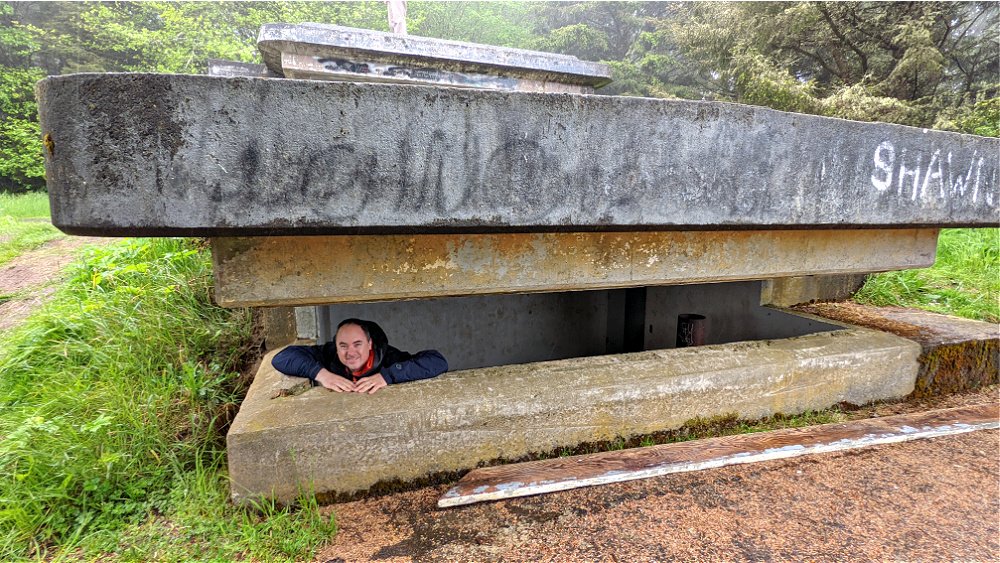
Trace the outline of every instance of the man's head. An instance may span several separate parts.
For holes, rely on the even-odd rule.
[[[335,339],[338,357],[341,363],[353,371],[356,371],[365,366],[372,352],[372,342],[367,329],[356,319],[347,319],[339,324]]]

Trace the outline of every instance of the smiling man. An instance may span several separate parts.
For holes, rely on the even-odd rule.
[[[447,360],[436,350],[427,350],[412,355],[389,345],[384,331],[374,322],[350,318],[339,323],[334,342],[313,346],[289,346],[272,358],[272,365],[283,374],[311,379],[313,383],[338,392],[354,392],[371,394],[386,385],[435,377],[448,370]]]

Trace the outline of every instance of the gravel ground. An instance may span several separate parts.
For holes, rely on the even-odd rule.
[[[318,554],[319,562],[504,562],[539,561],[592,562],[704,561],[969,561],[1000,562],[1000,432],[991,430],[882,446],[716,469],[448,509],[437,509],[436,502],[449,486],[439,486],[325,507],[336,515],[340,529],[335,541]],[[875,416],[999,401],[996,386],[988,390],[915,402],[874,407],[869,414]]]

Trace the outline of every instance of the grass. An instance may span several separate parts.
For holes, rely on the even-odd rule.
[[[32,193],[16,195],[0,193],[0,265],[8,262],[17,256],[63,235],[48,222],[26,221],[24,219],[44,219],[50,217],[48,198],[46,194]]]
[[[0,192],[0,215],[4,215],[19,219],[38,218],[50,218],[50,212],[48,195],[45,193],[35,192],[31,192],[23,194],[11,194]]]
[[[1000,228],[942,230],[939,239],[936,264],[930,268],[883,273],[870,276],[855,298],[858,302],[877,306],[894,305],[917,308],[990,322],[1000,322]]]
[[[0,343],[0,518],[0,560],[227,561],[231,560],[290,561],[309,557],[336,529],[307,498],[297,510],[264,504],[251,511],[229,505],[223,433],[246,388],[240,365],[251,330],[249,311],[220,309],[211,304],[211,265],[208,253],[195,239],[125,240],[87,251],[69,273],[70,280],[54,294],[50,302]]]

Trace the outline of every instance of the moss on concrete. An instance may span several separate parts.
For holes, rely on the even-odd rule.
[[[997,339],[987,341],[972,341],[946,345],[924,350],[918,360],[921,365],[912,396],[920,397],[964,391],[1000,382],[1000,343]]]

